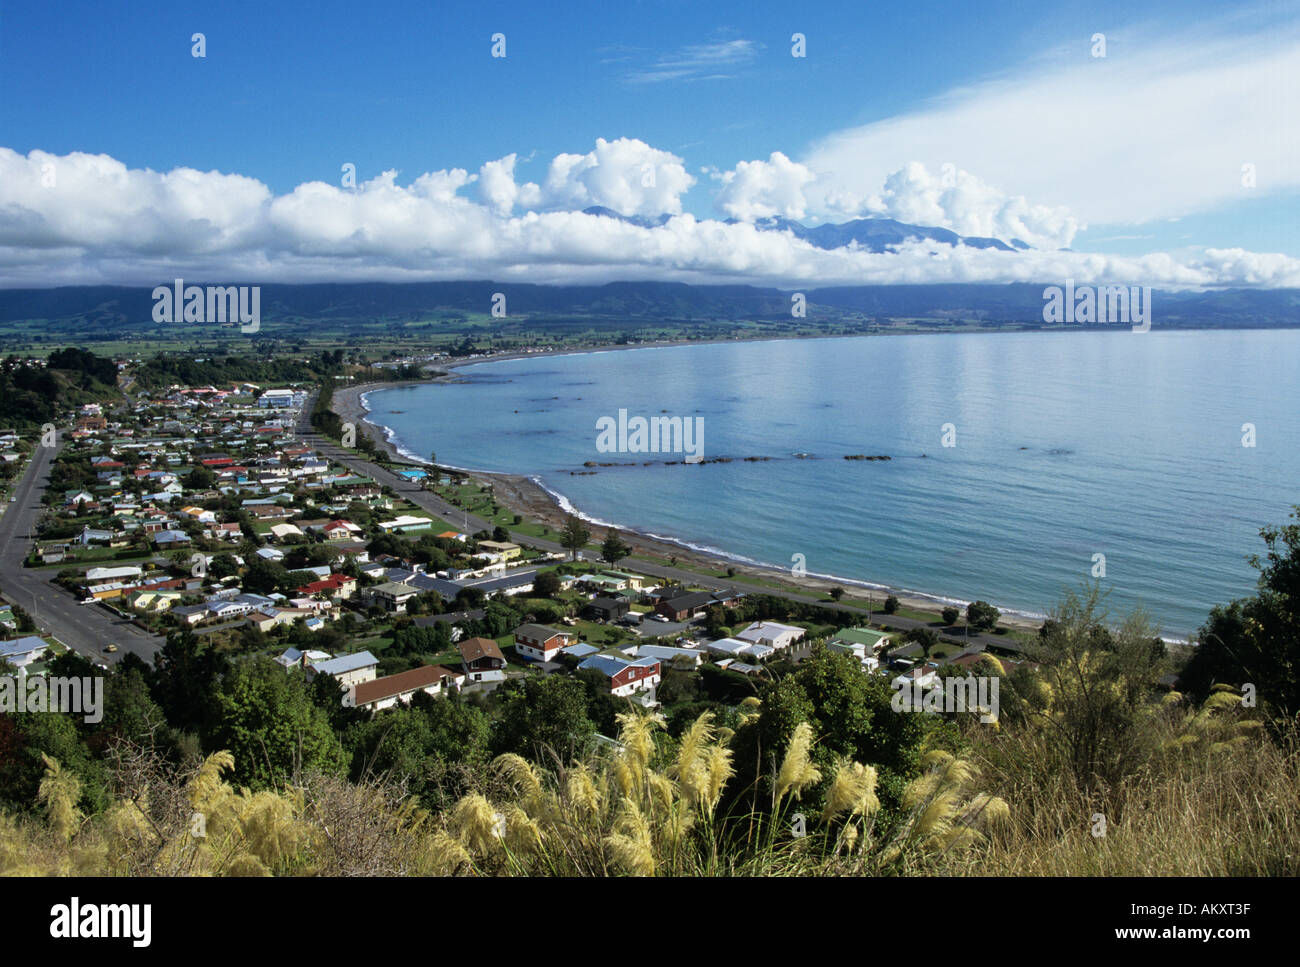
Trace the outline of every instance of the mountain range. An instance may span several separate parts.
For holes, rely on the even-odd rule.
[[[496,321],[501,330],[536,324],[583,329],[585,320],[601,320],[604,331],[627,331],[660,325],[688,324],[697,331],[715,324],[757,322],[814,331],[893,320],[923,320],[930,330],[960,323],[1023,328],[1043,325],[1044,289],[1043,283],[878,285],[806,288],[807,316],[792,320],[790,290],[742,285],[694,285],[672,282],[619,282],[588,286],[552,286],[483,280],[454,282],[261,284],[261,318],[304,333],[317,328],[340,329],[359,339],[368,329],[440,319],[470,320],[487,316],[495,292],[508,292],[509,318]],[[152,287],[81,286],[40,289],[0,289],[0,354],[8,336],[24,342],[39,334],[56,341],[106,338],[123,333],[145,338],[163,324],[152,322]],[[1241,288],[1199,291],[1152,291],[1152,325],[1155,329],[1300,327],[1300,290]],[[231,284],[232,280],[206,280],[215,284]],[[187,284],[207,284],[201,279],[186,280]]]
[[[1025,241],[1014,238],[1006,242],[993,237],[962,236],[948,229],[914,225],[887,218],[863,218],[837,224],[830,223],[809,227],[797,221],[779,216],[756,220],[753,224],[761,231],[788,232],[820,249],[829,250],[855,245],[860,249],[876,253],[890,251],[908,240],[930,240],[945,244],[1012,252],[1032,248]],[[645,228],[659,227],[672,216],[626,216],[605,207],[593,206],[583,210],[584,214],[612,218]],[[726,219],[727,224],[737,224],[737,219]]]

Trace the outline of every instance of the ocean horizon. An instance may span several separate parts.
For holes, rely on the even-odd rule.
[[[896,335],[714,343],[610,350],[473,363],[456,368],[458,380],[373,390],[362,397],[370,416],[403,454],[461,469],[518,474],[534,479],[563,506],[591,520],[747,563],[948,602],[983,599],[1017,614],[1041,618],[1066,591],[1096,577],[1106,592],[1112,619],[1143,606],[1167,637],[1192,634],[1214,605],[1253,593],[1256,573],[1246,559],[1263,548],[1259,528],[1283,522],[1297,498],[1300,389],[1287,377],[1300,353],[1300,330],[1159,332],[1146,333],[1090,331]],[[684,466],[692,438],[674,453],[637,452],[635,418],[674,419],[700,429],[702,466]]]

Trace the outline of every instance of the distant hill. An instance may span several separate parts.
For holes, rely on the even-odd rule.
[[[964,237],[947,229],[913,225],[886,218],[864,218],[838,224],[823,224],[810,228],[796,221],[781,216],[756,220],[753,226],[762,231],[788,232],[818,248],[829,250],[856,244],[861,249],[875,253],[886,252],[910,240],[930,240],[954,246],[960,244],[976,248],[990,248],[1009,252],[1031,247],[1019,239],[1012,239],[1010,244],[992,237]],[[608,217],[646,228],[658,227],[671,217],[664,214],[653,218],[642,216],[625,216],[605,207],[593,206],[583,210],[585,214]],[[726,224],[737,224],[737,219],[727,219]]]
[[[829,250],[856,244],[859,248],[876,253],[889,251],[908,241],[929,240],[954,246],[960,244],[976,248],[989,248],[1010,252],[1015,250],[1013,246],[995,238],[961,236],[947,229],[913,225],[886,218],[863,218],[839,224],[825,224],[809,228],[796,221],[777,217],[754,222],[760,230],[787,231],[819,248]]]
[[[565,320],[597,318],[633,326],[653,321],[729,321],[790,322],[791,291],[751,286],[700,286],[668,282],[619,282],[596,286],[551,286],[483,281],[418,283],[263,284],[261,301],[263,321],[290,324],[297,330],[318,323],[340,324],[354,330],[405,319],[442,314],[487,314],[494,292],[507,292],[511,323],[521,318]],[[1043,284],[1011,284],[876,285],[806,289],[808,326],[866,317],[876,319],[968,320],[986,324],[1041,325]],[[86,287],[0,290],[0,353],[7,334],[37,330],[62,340],[84,331],[104,335],[129,332],[137,335],[152,330],[152,287]],[[1300,289],[1227,289],[1202,292],[1153,292],[1155,328],[1233,328],[1300,326]]]

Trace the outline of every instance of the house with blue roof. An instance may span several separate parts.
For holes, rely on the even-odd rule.
[[[6,641],[0,641],[0,659],[14,666],[25,677],[27,667],[41,658],[49,647],[48,642],[37,636],[28,636]]]
[[[604,654],[598,654],[589,657],[578,665],[578,670],[597,670],[608,678],[611,695],[621,697],[628,697],[637,692],[648,690],[657,685],[661,679],[661,667],[659,661],[649,657],[630,660]]]
[[[368,651],[363,651],[356,654],[341,656],[325,661],[311,663],[308,667],[314,675],[323,674],[332,676],[344,687],[349,688],[357,684],[373,681],[377,676],[378,659]]]

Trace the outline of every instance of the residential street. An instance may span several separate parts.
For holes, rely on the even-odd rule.
[[[361,457],[354,451],[343,449],[310,426],[310,415],[317,395],[313,393],[308,399],[299,417],[298,434],[325,456],[347,467],[354,472],[373,478],[396,491],[416,505],[440,517],[456,529],[470,533],[493,529],[493,525],[450,504],[435,494]],[[751,593],[765,593],[795,601],[827,604],[825,598],[791,591],[747,584],[741,579],[730,580],[709,578],[692,571],[635,559],[627,559],[621,564],[640,573],[713,590],[737,589]],[[995,647],[1011,651],[1021,651],[1020,645],[1013,639],[991,634],[949,635],[969,648]],[[916,628],[935,627],[922,620],[873,612],[869,620],[884,627],[903,632]],[[566,553],[558,543],[512,531],[511,540],[547,551]]]
[[[81,605],[72,595],[51,583],[59,568],[32,569],[22,566],[33,536],[35,523],[43,508],[40,498],[49,482],[48,470],[58,448],[39,448],[15,489],[17,500],[7,505],[0,519],[0,589],[12,601],[30,612],[41,630],[51,634],[89,660],[112,665],[126,654],[134,654],[150,664],[166,640],[148,632],[98,605]],[[493,529],[489,523],[450,504],[435,494],[323,438],[308,423],[314,395],[300,414],[298,434],[327,457],[360,474],[374,478],[458,530],[473,532]],[[822,598],[792,591],[747,585],[743,580],[712,579],[684,569],[629,559],[626,566],[651,576],[712,589],[736,588],[809,603],[825,603]],[[878,614],[871,615],[872,622],[900,631],[929,626],[922,620]],[[1016,641],[988,634],[969,636],[969,646],[1019,650]],[[548,551],[565,553],[559,543],[514,533],[511,539]],[[119,649],[110,655],[103,649],[112,642]]]
[[[98,605],[81,605],[72,595],[51,583],[59,568],[35,569],[23,568],[23,561],[29,549],[36,521],[43,509],[40,499],[49,481],[48,468],[62,445],[58,448],[38,448],[25,474],[14,490],[18,500],[7,505],[7,511],[0,519],[0,589],[8,599],[29,611],[40,629],[51,634],[87,659],[111,665],[130,652],[151,664],[156,653],[165,643],[165,639],[147,632]],[[111,642],[120,649],[111,655],[102,650]]]

